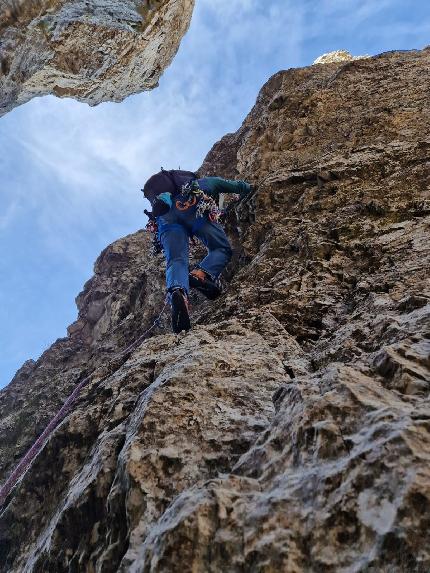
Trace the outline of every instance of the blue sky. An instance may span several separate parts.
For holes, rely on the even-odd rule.
[[[163,76],[158,89],[131,97],[120,104],[105,103],[93,109],[72,100],[49,97],[35,99],[0,119],[0,387],[4,386],[27,358],[36,358],[57,338],[66,335],[66,326],[76,319],[74,299],[92,273],[94,261],[107,244],[144,226],[143,203],[139,190],[147,178],[161,167],[196,169],[210,148],[221,136],[238,128],[253,104],[260,88],[271,75],[281,69],[309,65],[322,53],[344,48],[355,54],[376,54],[387,50],[422,48],[430,43],[430,3],[426,0],[318,0],[197,0],[191,26],[173,63]]]

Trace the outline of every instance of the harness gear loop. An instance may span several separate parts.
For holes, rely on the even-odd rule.
[[[188,210],[188,209],[196,204],[197,200],[196,196],[192,196],[192,197],[188,199],[184,202],[177,200],[175,203],[176,208],[181,211],[183,211]]]

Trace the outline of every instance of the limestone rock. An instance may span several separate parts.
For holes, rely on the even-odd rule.
[[[149,238],[142,230],[107,247],[96,263],[94,276],[77,299],[79,315],[67,338],[57,341],[37,362],[27,362],[0,396],[1,473],[3,480],[80,378],[96,370],[74,409],[52,435],[41,454],[7,500],[0,516],[0,572],[92,571],[107,572],[340,572],[379,571],[424,573],[430,569],[430,299],[429,120],[428,76],[430,51],[387,53],[374,58],[279,72],[268,81],[239,131],[223,138],[209,153],[200,172],[250,179],[258,191],[231,211],[226,225],[236,252],[225,274],[226,292],[214,303],[192,296],[192,331],[176,336],[159,329],[130,354],[111,360],[153,322],[163,305],[163,257],[148,258]]]
[[[170,63],[189,24],[195,0],[74,0],[70,1],[54,0],[2,0],[0,15],[0,116],[36,96],[52,94],[62,97],[71,97],[92,105],[105,101],[121,101],[130,94],[154,88],[161,74]]]
[[[337,50],[332,52],[326,53],[318,57],[312,64],[323,64],[334,63],[347,62],[370,57],[368,55],[358,56],[352,56],[350,52],[346,50]]]

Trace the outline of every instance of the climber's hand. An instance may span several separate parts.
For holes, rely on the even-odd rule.
[[[248,184],[248,188],[246,192],[240,196],[240,198],[237,202],[233,203],[235,208],[241,205],[247,201],[256,193],[257,189],[255,186]]]

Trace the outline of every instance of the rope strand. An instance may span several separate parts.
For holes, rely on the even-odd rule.
[[[98,371],[96,369],[78,384],[55,416],[51,420],[45,429],[19,462],[3,485],[0,489],[0,507],[2,507],[10,493],[16,485],[18,481],[27,471],[46,443],[52,433],[66,416],[69,411],[78,398],[83,388],[89,383],[93,376]],[[113,357],[108,366],[112,364],[117,359],[126,356],[140,344],[155,328],[161,324],[161,318],[168,304],[167,297],[161,311],[150,327],[140,336],[124,350]],[[99,381],[99,384],[111,375],[109,374]],[[115,370],[119,370],[120,366]]]

